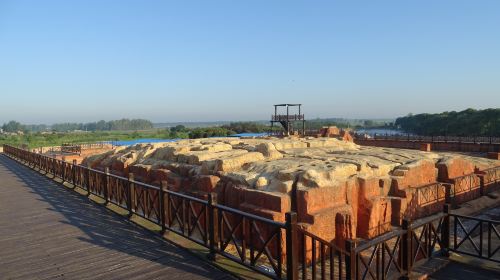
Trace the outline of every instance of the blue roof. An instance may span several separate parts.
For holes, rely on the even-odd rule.
[[[147,138],[145,139],[123,140],[119,141],[111,141],[112,144],[116,146],[129,146],[137,144],[146,144],[153,143],[170,142],[174,142],[179,140],[177,139],[159,139]]]
[[[229,136],[231,137],[258,137],[267,136],[270,134],[266,133],[238,133],[240,134],[235,134]]]

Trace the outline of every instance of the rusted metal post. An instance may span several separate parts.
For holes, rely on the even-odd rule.
[[[127,209],[129,213],[128,216],[129,218],[132,217],[133,213],[133,208],[135,201],[134,197],[135,199],[134,193],[135,195],[134,179],[134,175],[133,173],[129,173],[129,175],[127,185]]]
[[[356,240],[351,239],[347,239],[345,242],[345,249],[347,253],[345,257],[346,277],[347,280],[353,280],[357,279],[357,259],[356,248],[357,244]]]
[[[216,223],[217,219],[216,218],[216,213],[217,209],[218,208],[214,207],[217,203],[217,194],[212,192],[208,194],[208,203],[207,207],[208,213],[208,225],[209,249],[208,258],[213,261],[217,260],[216,259],[217,238],[217,228]]]
[[[286,226],[286,262],[287,280],[293,280],[298,279],[298,253],[297,248],[298,244],[297,235],[297,212],[285,212]]]

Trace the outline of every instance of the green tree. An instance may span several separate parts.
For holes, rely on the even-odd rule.
[[[25,131],[25,126],[18,122],[12,120],[2,126],[3,131],[8,132],[12,132]]]

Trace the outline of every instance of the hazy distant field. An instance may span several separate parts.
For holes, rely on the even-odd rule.
[[[170,139],[171,135],[168,130],[160,129],[150,129],[152,130],[134,131],[107,131],[85,132],[66,132],[46,134],[38,133],[33,133],[22,135],[0,135],[0,145],[2,144],[19,145],[26,144],[31,148],[47,146],[57,146],[66,143],[94,142],[101,141],[129,140],[143,138],[151,138]],[[187,138],[187,134],[185,135],[177,135],[177,138]]]

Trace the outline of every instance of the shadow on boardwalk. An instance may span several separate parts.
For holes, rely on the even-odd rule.
[[[85,197],[65,188],[42,175],[4,156],[0,155],[0,172],[4,177],[9,174],[17,177],[19,187],[24,189],[25,197],[15,194],[13,198],[18,199],[31,199],[34,203],[33,207],[41,207],[40,212],[55,212],[60,214],[53,214],[58,224],[56,228],[44,227],[45,232],[41,231],[34,234],[46,235],[57,234],[53,231],[65,227],[77,227],[81,232],[69,237],[80,241],[78,246],[82,247],[89,246],[100,247],[113,252],[121,252],[120,256],[134,263],[127,269],[134,270],[137,274],[152,272],[148,269],[164,270],[166,278],[190,279],[197,278],[232,278],[187,252],[167,242],[155,234],[139,227],[113,213],[106,208],[97,206]],[[16,211],[16,202],[12,201],[9,205],[4,205],[1,210],[5,213],[6,207],[11,207],[9,211],[22,212],[22,208]],[[117,254],[104,255],[103,264]],[[15,221],[9,222],[1,221],[4,225],[0,230],[5,229],[8,223],[15,225]],[[4,256],[0,256],[0,267],[5,260]],[[0,215],[1,220],[7,219],[6,215]],[[96,262],[96,273],[99,269],[100,264]],[[144,272],[137,271],[142,264]],[[47,202],[51,206],[43,209]],[[130,256],[138,257],[130,260]],[[36,202],[35,199],[45,203]],[[150,265],[152,263],[161,265]],[[106,266],[101,268],[107,270]]]

